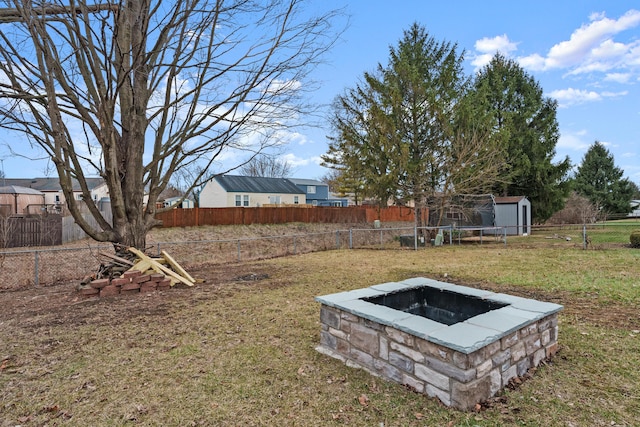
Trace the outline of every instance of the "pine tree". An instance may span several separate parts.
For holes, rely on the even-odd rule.
[[[604,213],[608,215],[613,214],[625,214],[631,211],[630,203],[634,192],[633,183],[627,179],[623,177],[624,171],[615,166],[613,155],[608,151],[602,143],[596,141],[585,154],[575,176],[574,188],[577,193],[586,197]]]
[[[532,215],[535,222],[543,222],[562,207],[570,189],[568,175],[571,165],[568,157],[558,163],[554,163],[555,151],[559,136],[556,114],[557,102],[543,96],[543,90],[533,77],[528,74],[514,61],[497,54],[488,65],[483,68],[475,78],[473,95],[477,108],[492,116],[493,137],[501,148],[504,161],[500,174],[501,179],[492,187],[494,194],[504,196],[527,196],[532,205]]]
[[[414,24],[395,47],[390,47],[388,66],[379,65],[376,73],[365,73],[362,83],[338,97],[334,105],[332,126],[334,130],[329,150],[323,157],[325,165],[342,170],[345,177],[359,183],[366,195],[375,198],[383,205],[390,199],[398,204],[415,204],[417,218],[421,218],[420,209],[438,200],[439,203],[455,194],[482,193],[494,183],[498,162],[496,152],[486,137],[488,129],[477,114],[472,114],[470,106],[464,99],[469,84],[462,67],[463,55],[458,53],[456,44],[436,41],[422,26]]]

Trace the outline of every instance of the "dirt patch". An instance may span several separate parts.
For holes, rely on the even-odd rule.
[[[75,292],[76,282],[54,284],[49,286],[0,292],[0,324],[14,323],[27,330],[33,330],[43,327],[61,324],[75,325],[117,320],[125,324],[127,320],[143,316],[165,316],[175,304],[190,304],[198,300],[217,298],[237,292],[249,286],[256,286],[256,282],[265,281],[270,275],[254,265],[248,263],[222,266],[211,266],[195,270],[190,270],[190,274],[205,281],[191,288],[180,284],[166,291],[151,292],[144,294],[121,295],[103,298],[85,298]]]

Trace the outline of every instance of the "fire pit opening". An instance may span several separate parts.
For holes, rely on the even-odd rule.
[[[464,321],[481,314],[507,306],[507,304],[483,299],[446,290],[428,287],[420,287],[403,291],[386,294],[377,297],[363,298],[363,300],[374,304],[381,305],[397,310],[426,318],[449,326]]]

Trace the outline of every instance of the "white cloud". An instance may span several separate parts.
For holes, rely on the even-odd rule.
[[[473,56],[472,63],[476,69],[479,69],[490,62],[494,55],[498,52],[500,52],[506,55],[517,50],[517,43],[510,41],[506,34],[490,38],[486,37],[475,42],[475,49],[479,53]]]
[[[312,164],[319,165],[323,160],[318,156],[314,156],[307,158],[303,158],[299,157],[292,153],[288,153],[280,157],[282,160],[287,162],[294,167],[298,167],[307,166]]]
[[[624,158],[631,158],[636,156],[638,154],[634,152],[626,152],[622,154],[623,159]]]
[[[476,41],[475,45],[475,49],[480,52],[485,53],[494,53],[498,51],[502,52],[507,53],[517,50],[517,43],[510,41],[506,34],[505,34],[491,38],[486,37]]]
[[[586,62],[590,62],[598,58],[602,58],[604,52],[617,58],[629,48],[620,43],[615,44],[610,37],[630,28],[640,25],[640,11],[630,10],[617,20],[606,18],[604,14],[594,14],[590,17],[592,21],[590,24],[582,26],[573,32],[569,40],[558,43],[549,50],[546,61],[546,68],[566,68],[580,66]],[[615,47],[615,52],[609,52],[610,47]]]
[[[640,64],[640,40],[632,40],[627,43],[613,39],[625,31],[640,26],[640,11],[631,9],[617,19],[607,18],[604,12],[594,13],[589,17],[590,22],[573,31],[568,40],[561,41],[550,48],[546,55],[536,53],[515,58],[523,68],[534,71],[544,71],[556,69],[568,70],[566,75],[577,75],[597,73],[606,73],[606,80],[618,83],[628,83],[637,72],[637,68]],[[500,52],[508,56],[517,51],[518,43],[511,41],[506,34],[492,38],[486,37],[476,41],[475,46],[476,55],[472,57],[472,63],[477,70],[488,63],[496,52]]]
[[[629,82],[632,76],[631,73],[610,73],[605,76],[604,80],[623,84]]]
[[[562,133],[558,141],[557,148],[576,151],[583,151],[587,149],[591,144],[583,139],[587,134],[587,132],[583,130],[575,132]]]
[[[569,69],[569,74],[574,75],[597,72],[605,72],[615,69],[626,69],[637,60],[640,64],[640,52],[638,52],[638,41],[633,41],[627,44],[615,41],[613,37],[624,31],[640,25],[640,11],[630,10],[616,20],[607,18],[604,13],[592,14],[590,23],[582,26],[573,32],[569,40],[562,41],[551,48],[544,59],[543,66],[539,58],[533,64],[536,70]]]
[[[569,106],[583,104],[589,102],[593,102],[600,101],[605,98],[610,98],[623,96],[629,93],[625,91],[619,92],[599,92],[570,88],[566,89],[556,90],[551,92],[549,96],[558,100],[560,108],[565,108]]]
[[[545,66],[545,58],[538,54],[533,54],[528,56],[518,58],[518,63],[524,68],[536,71],[544,70]]]

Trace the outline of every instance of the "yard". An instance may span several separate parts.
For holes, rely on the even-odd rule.
[[[335,250],[253,262],[198,267],[189,273],[207,281],[195,287],[97,300],[81,300],[73,291],[75,283],[0,292],[0,426],[84,426],[89,425],[238,426],[281,425],[302,426],[471,426],[526,425],[532,426],[639,425],[640,417],[640,249],[591,250],[505,247],[501,245],[436,247],[421,251],[375,250]],[[566,307],[560,316],[559,354],[536,372],[485,404],[479,412],[465,413],[444,407],[436,400],[346,366],[313,350],[319,341],[319,307],[313,297],[416,276],[424,276],[562,304]]]

